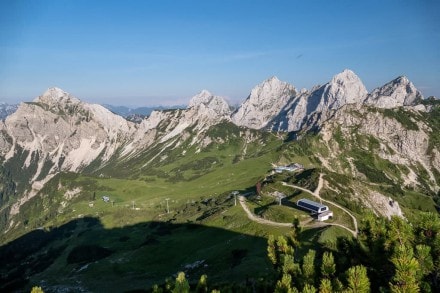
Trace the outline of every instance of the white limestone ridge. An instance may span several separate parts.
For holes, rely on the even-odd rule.
[[[226,100],[224,98],[211,94],[210,92],[206,90],[202,90],[200,93],[191,98],[190,103],[189,101],[188,109],[196,107],[203,105],[207,108],[222,116],[231,114],[230,107]]]
[[[416,89],[412,82],[410,82],[407,77],[401,76],[381,87],[377,88],[371,92],[365,100],[365,103],[372,105],[379,108],[392,108],[402,106],[409,106],[414,105],[417,100],[423,99],[423,95]]]
[[[265,127],[282,109],[296,93],[295,87],[286,82],[282,82],[278,78],[274,76],[262,82],[252,90],[249,96],[245,101],[232,115],[232,121],[239,126],[245,126],[250,128],[259,129]]]
[[[59,88],[55,87],[51,87],[46,90],[43,94],[35,99],[34,98],[34,102],[38,102],[43,103],[50,105],[64,103],[72,103],[76,104],[80,103],[80,100],[79,100],[63,90]]]
[[[367,89],[365,87],[359,77],[351,70],[345,69],[344,71],[334,76],[330,82],[323,86],[320,102],[315,111],[322,111],[332,109],[338,109],[346,104],[362,103],[368,93]]]
[[[37,164],[37,168],[31,182],[36,183],[38,178],[49,178],[60,171],[71,171],[76,172],[87,166],[100,155],[102,161],[108,160],[122,144],[133,132],[135,128],[123,118],[112,113],[100,105],[84,103],[66,92],[58,88],[50,88],[42,95],[36,98],[33,103],[22,103],[14,114],[7,117],[4,126],[10,138],[9,142],[0,143],[0,151],[6,160],[16,156],[17,152],[26,151],[27,155],[22,167],[24,169],[29,168],[31,164]],[[52,162],[50,169],[44,167],[47,162]],[[36,161],[34,152],[39,154]]]
[[[319,120],[313,123],[320,123],[321,120],[325,120],[329,114],[329,110],[336,110],[347,104],[362,103],[368,93],[360,78],[352,71],[347,69],[342,72],[334,76],[331,81],[322,86],[314,86],[310,92],[303,90],[287,104],[279,114],[270,121],[267,128],[278,131],[296,131],[301,129],[311,115],[319,113]]]

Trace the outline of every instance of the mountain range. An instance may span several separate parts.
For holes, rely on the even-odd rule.
[[[5,120],[7,116],[11,115],[13,113],[17,110],[18,106],[18,104],[14,104],[0,103],[0,120]]]
[[[116,106],[108,104],[102,104],[102,106],[103,106],[112,112],[125,118],[129,118],[134,116],[137,115],[143,117],[148,116],[150,115],[152,111],[158,110],[177,109],[182,109],[186,107],[182,105],[178,106],[163,107],[165,106],[149,107],[138,107],[134,108],[125,106]]]
[[[417,210],[424,209],[435,212],[440,203],[440,102],[434,98],[426,99],[406,77],[401,76],[369,92],[355,73],[345,69],[324,85],[298,90],[292,85],[272,76],[251,90],[249,96],[236,108],[231,107],[225,99],[203,90],[192,98],[185,109],[155,110],[135,123],[123,118],[101,105],[85,103],[59,88],[50,88],[31,102],[24,102],[0,124],[0,159],[2,163],[0,171],[0,228],[4,230],[2,241],[9,241],[31,229],[59,224],[91,213],[96,192],[103,194],[116,192],[116,205],[135,208],[135,201],[142,202],[141,208],[151,212],[151,219],[158,217],[157,205],[163,207],[164,201],[153,201],[159,196],[174,200],[183,207],[174,217],[178,219],[196,198],[221,194],[235,190],[249,188],[262,179],[273,164],[302,163],[311,170],[319,169],[326,175],[323,195],[361,215],[366,208],[381,216],[411,217]],[[129,221],[130,217],[105,207],[98,216],[104,221]],[[209,213],[216,214],[222,211],[214,208]],[[207,211],[200,219],[209,218]]]

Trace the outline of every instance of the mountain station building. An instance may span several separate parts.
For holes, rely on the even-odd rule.
[[[318,221],[325,221],[332,217],[333,217],[333,213],[327,206],[311,200],[307,199],[301,199],[297,201],[297,206],[301,208],[305,209],[311,212],[312,215],[316,216]]]

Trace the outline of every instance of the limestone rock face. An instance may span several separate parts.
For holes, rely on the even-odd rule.
[[[297,131],[306,126],[307,120],[310,123],[312,116],[317,117],[318,113],[320,118],[312,123],[320,123],[329,117],[329,113],[333,110],[336,110],[347,104],[362,103],[368,93],[365,87],[357,75],[352,70],[345,70],[334,76],[331,81],[324,85],[313,88],[310,92],[305,90],[300,92],[300,94],[294,97],[291,102],[285,105],[280,113],[269,123],[267,128],[279,131]]]
[[[255,129],[260,129],[265,127],[275,116],[279,114],[282,109],[296,94],[295,87],[285,82],[280,81],[277,77],[271,77],[260,84],[253,89],[248,97],[232,115],[231,120],[237,125]]]
[[[229,116],[231,113],[230,106],[224,98],[212,94],[206,90],[202,90],[200,93],[193,97],[191,99],[189,103],[188,108],[200,107],[200,111],[206,110],[210,110],[211,114],[218,114],[215,116]],[[202,115],[209,113],[201,113]]]
[[[370,136],[377,140],[380,144],[380,149],[375,151],[380,157],[389,161],[394,164],[405,166],[409,169],[409,174],[402,173],[402,176],[407,177],[404,181],[409,185],[417,184],[417,170],[413,166],[421,166],[430,178],[432,190],[436,190],[440,182],[436,182],[432,169],[440,170],[440,155],[438,151],[438,146],[433,148],[430,136],[433,130],[423,119],[416,107],[409,107],[405,109],[415,117],[419,117],[419,119],[413,121],[415,127],[409,128],[398,120],[385,114],[381,111],[374,110],[367,106],[360,107],[348,106],[336,112],[333,117],[324,123],[321,130],[325,141],[328,142],[334,139],[335,130],[339,127],[344,134],[349,137],[352,130],[355,129],[357,134]]]
[[[393,108],[401,106],[410,106],[415,104],[419,100],[423,99],[423,96],[408,79],[407,77],[401,76],[383,86],[376,89],[371,92],[365,99],[365,103],[380,108]]]
[[[320,102],[316,106],[312,103],[309,108],[320,112],[338,109],[347,104],[362,103],[362,102],[368,93],[360,78],[352,71],[347,69],[342,72],[334,76],[331,81],[311,94],[311,102],[316,100]]]
[[[7,143],[1,146],[2,155],[6,161],[19,158],[23,160],[23,169],[30,168],[36,169],[31,182],[44,181],[48,175],[55,174],[60,171],[69,171],[76,172],[88,166],[91,162],[100,157],[105,160],[111,157],[124,140],[128,138],[133,128],[125,119],[112,113],[99,105],[86,104],[58,88],[50,88],[43,94],[30,103],[22,103],[14,114],[10,115],[3,124],[2,141]]]

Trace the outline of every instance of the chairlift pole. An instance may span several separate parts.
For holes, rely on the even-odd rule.
[[[169,203],[168,205],[169,198],[164,199],[166,200],[167,208],[167,215],[169,212]]]

